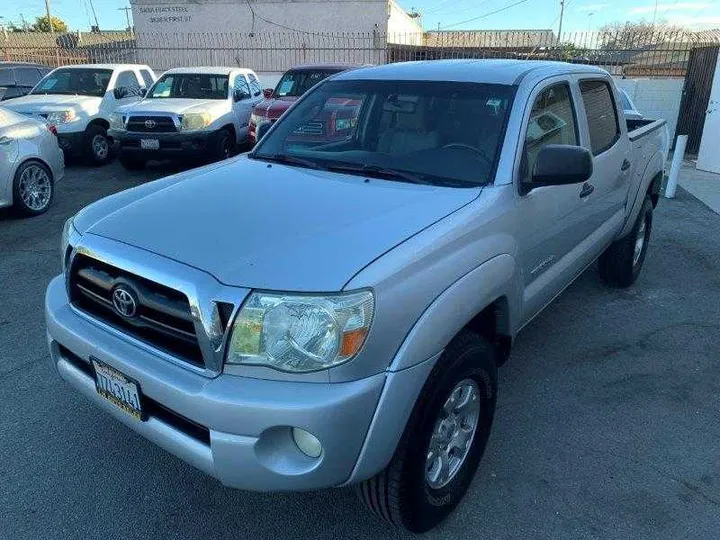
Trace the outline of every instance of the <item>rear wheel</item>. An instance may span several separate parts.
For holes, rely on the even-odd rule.
[[[107,163],[110,158],[110,143],[108,138],[106,129],[98,124],[95,124],[88,127],[85,134],[85,153],[88,160],[91,164],[99,166]]]
[[[141,157],[125,154],[121,154],[119,157],[120,164],[127,170],[140,170],[144,169],[147,163],[146,159]]]
[[[652,226],[653,208],[651,197],[647,194],[631,232],[625,237],[611,244],[599,259],[599,266],[601,278],[607,283],[614,286],[625,288],[633,284],[639,275],[646,255]]]
[[[358,495],[371,512],[391,523],[417,533],[428,531],[446,518],[461,500],[472,480],[486,446],[494,415],[497,392],[497,372],[493,347],[486,339],[470,331],[463,331],[448,346],[429,377],[417,402],[395,454],[386,469],[357,487]]]
[[[15,173],[13,187],[13,200],[15,210],[22,215],[31,216],[42,214],[50,207],[54,194],[54,185],[51,172],[44,164],[36,161],[30,161],[21,165]]]

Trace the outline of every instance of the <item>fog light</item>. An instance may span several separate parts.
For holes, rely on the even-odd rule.
[[[300,428],[292,428],[292,432],[293,438],[299,450],[309,457],[314,458],[320,457],[322,450],[322,446],[319,440],[314,435]]]

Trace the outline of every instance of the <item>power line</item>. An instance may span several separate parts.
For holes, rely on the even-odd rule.
[[[450,28],[483,19],[490,16],[507,10],[524,3],[529,0],[520,0],[501,8],[493,11],[476,17],[444,26],[443,28]]]

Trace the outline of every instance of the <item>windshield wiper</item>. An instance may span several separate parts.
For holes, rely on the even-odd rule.
[[[362,165],[342,164],[338,163],[326,165],[326,169],[341,172],[347,172],[353,174],[360,174],[366,176],[385,178],[394,178],[418,184],[433,184],[425,179],[423,176],[417,173],[406,171],[382,167],[377,165],[369,164]]]
[[[278,153],[269,155],[259,155],[252,153],[248,157],[262,160],[275,162],[292,165],[296,165],[317,170],[323,170],[326,168],[315,162],[307,159],[306,159],[286,154],[282,154]]]

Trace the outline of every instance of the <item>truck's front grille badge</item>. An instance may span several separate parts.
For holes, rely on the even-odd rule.
[[[86,256],[77,254],[70,269],[69,284],[70,300],[75,307],[111,326],[183,360],[198,366],[204,366],[203,356],[199,346],[188,298],[180,292]]]

